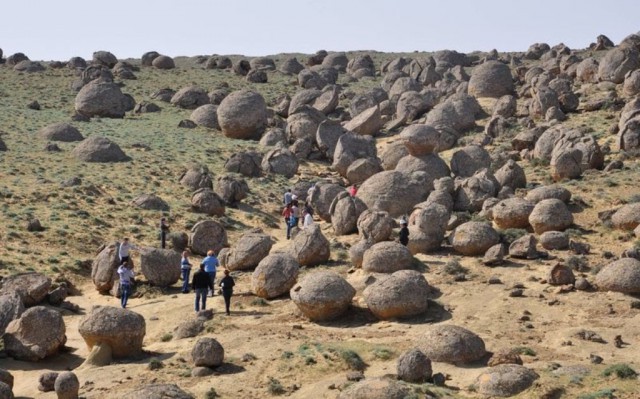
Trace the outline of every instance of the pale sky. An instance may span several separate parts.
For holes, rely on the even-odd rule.
[[[100,2],[84,0],[3,0],[0,9],[0,46],[6,56],[21,51],[34,60],[66,60],[73,56],[89,58],[95,50],[109,50],[119,58],[139,57],[146,51],[154,50],[170,56],[224,54],[265,55],[287,52],[312,53],[322,48],[329,51],[374,50],[390,52],[431,51],[446,49],[468,52],[476,50],[525,51],[531,43],[544,42],[553,45],[563,42],[571,48],[586,48],[600,34],[605,34],[616,44],[626,36],[640,31],[640,0],[597,1],[593,0],[454,0],[444,1],[394,0],[152,0],[109,0]]]

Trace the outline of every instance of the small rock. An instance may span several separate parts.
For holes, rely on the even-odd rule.
[[[433,373],[432,380],[433,384],[437,386],[445,386],[446,382],[446,377],[441,373],[435,373],[434,375]]]
[[[38,390],[42,392],[50,392],[54,390],[55,381],[58,376],[58,372],[46,372],[41,374],[39,378],[39,383]]]
[[[522,297],[524,292],[523,289],[514,289],[510,291],[509,296],[512,297]]]
[[[215,371],[211,368],[207,367],[194,367],[191,372],[191,376],[194,377],[204,377],[212,375]]]
[[[496,276],[492,276],[488,279],[487,283],[490,284],[502,284],[502,282],[500,278]]]
[[[348,372],[346,377],[348,381],[360,381],[364,379],[365,378],[363,373],[360,371],[351,371],[349,372]]]
[[[194,122],[188,119],[183,119],[185,120],[181,120],[178,124],[178,127],[181,128],[193,129],[197,127],[197,124]]]
[[[577,278],[574,284],[575,289],[578,290],[582,291],[589,290],[591,287],[591,285],[587,279],[583,278]]]
[[[594,354],[590,354],[589,359],[590,357],[590,362],[593,364],[600,364],[603,362],[603,358],[599,356]]]
[[[35,100],[31,102],[27,105],[27,109],[28,108],[32,110],[41,110],[41,107],[37,100]]]

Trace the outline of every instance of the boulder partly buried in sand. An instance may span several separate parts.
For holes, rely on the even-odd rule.
[[[92,136],[84,140],[73,149],[72,153],[78,160],[86,162],[96,162],[100,163],[121,162],[131,161],[131,158],[127,156],[117,144],[105,137],[99,136]]]
[[[3,336],[4,342],[4,348],[8,355],[16,360],[33,361],[37,361],[58,353],[63,347],[66,342],[66,328],[61,314],[57,311],[40,306],[36,306],[28,309],[17,319],[9,323]]]
[[[437,325],[429,328],[419,339],[417,347],[429,358],[433,361],[454,364],[467,364],[478,360],[486,355],[485,345],[483,340],[476,334],[462,327],[454,325]]]
[[[129,357],[137,355],[142,351],[142,344],[146,331],[146,325],[144,317],[136,313],[129,310],[106,306],[94,306],[80,323],[78,329],[80,334],[89,348],[93,348],[97,344],[106,344],[110,346],[114,357]]]
[[[260,261],[252,276],[252,290],[257,296],[268,299],[274,298],[283,295],[288,292],[296,283],[300,267],[297,261],[291,256],[284,253],[278,253],[269,255]]]

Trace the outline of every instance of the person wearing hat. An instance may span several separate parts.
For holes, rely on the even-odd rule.
[[[407,246],[409,241],[409,232],[407,224],[407,220],[403,217],[400,222],[401,222],[401,228],[399,232],[399,241],[402,245]]]

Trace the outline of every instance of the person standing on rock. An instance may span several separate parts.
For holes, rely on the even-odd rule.
[[[167,235],[169,232],[169,226],[165,217],[162,217],[160,221],[160,228],[161,248],[165,249],[166,245],[166,239]]]
[[[291,239],[290,238],[290,232],[291,230],[290,221],[292,214],[292,204],[290,201],[285,207],[283,210],[282,215],[285,221],[285,222],[287,229],[286,228],[287,236],[287,240]]]
[[[208,274],[205,270],[205,266],[202,262],[198,271],[193,275],[192,284],[192,288],[195,293],[195,311],[206,310],[206,300],[208,291],[213,291],[213,285],[210,278]]]
[[[407,225],[407,220],[403,218],[401,221],[401,228],[399,234],[399,240],[402,245],[407,246],[409,241],[409,231]]]
[[[131,284],[134,277],[134,272],[129,267],[127,261],[123,261],[117,270],[119,276],[121,293],[121,304],[122,308],[126,308],[128,300],[128,298],[131,294]]]
[[[191,268],[192,265],[189,261],[188,255],[189,255],[188,251],[183,251],[182,255],[181,264],[181,268],[182,278],[183,282],[182,293],[189,293],[189,280]]]
[[[210,279],[211,285],[211,289],[210,294],[213,298],[214,295],[213,288],[215,285],[215,280],[217,269],[217,267],[219,264],[218,260],[213,250],[209,250],[207,253],[207,257],[204,258],[201,264],[204,268],[205,272],[206,272]]]
[[[119,254],[120,261],[121,263],[123,262],[130,263],[130,250],[138,250],[140,249],[136,246],[130,243],[129,238],[125,237],[120,245],[118,250]]]
[[[234,278],[230,276],[230,271],[227,269],[224,270],[225,277],[221,280],[220,285],[225,303],[226,314],[230,316],[230,304],[231,298],[233,294],[233,288],[235,284]]]

